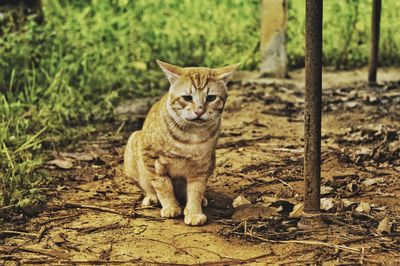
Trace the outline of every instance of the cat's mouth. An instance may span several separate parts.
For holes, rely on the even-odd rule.
[[[191,122],[198,123],[200,123],[198,124],[203,123],[208,121],[201,119],[203,118],[198,117],[194,119],[190,119],[189,121]]]

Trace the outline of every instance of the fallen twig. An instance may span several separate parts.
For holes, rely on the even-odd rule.
[[[170,243],[162,241],[157,239],[147,238],[146,238],[141,237],[136,239],[151,241],[160,243],[165,244],[172,247],[178,251],[180,251],[190,256],[191,257],[198,263],[198,259],[193,255],[189,253],[189,252],[182,248],[177,247],[174,245]]]
[[[178,237],[189,235],[198,234],[213,234],[212,232],[206,231],[194,231],[192,232],[188,232],[177,234],[174,235],[173,238],[174,239]]]
[[[4,231],[0,231],[0,235],[5,234],[19,235],[30,236],[37,237],[37,234],[36,233],[32,233],[20,231],[8,230],[2,230]]]
[[[110,244],[108,249],[102,251],[99,258],[101,260],[106,260],[106,261],[110,260],[110,257],[112,252],[114,241],[112,240]]]
[[[183,266],[188,264],[168,263],[158,262],[156,261],[143,259],[141,258],[133,258],[135,259],[125,260],[40,260],[36,259],[32,260],[33,259],[25,260],[21,260],[22,265],[23,264],[33,264],[31,265],[39,264],[43,264],[66,265],[120,265],[124,264],[129,265],[136,265],[139,263],[144,263],[147,265],[160,265]]]
[[[209,261],[197,264],[197,265],[206,266],[211,266],[209,265],[216,266],[231,265],[235,265],[247,263],[255,262],[259,260],[267,257],[274,256],[274,254],[272,253],[267,253],[269,254],[264,254],[246,259],[235,259],[216,261]]]
[[[315,245],[323,246],[333,248],[350,252],[355,253],[360,253],[361,249],[357,248],[353,248],[342,245],[335,244],[333,243],[329,243],[317,241],[296,240],[272,240],[253,235],[235,232],[233,232],[234,234],[247,236],[256,239],[266,242],[277,243],[294,243],[298,244]]]
[[[35,243],[39,243],[42,238],[44,234],[50,227],[48,227],[44,225],[42,226],[41,227],[37,236],[35,239]]]
[[[271,253],[267,253],[269,254],[264,254],[246,259],[232,259],[216,261],[208,261],[200,263],[191,264],[183,263],[185,264],[180,263],[160,262],[155,261],[147,259],[138,258],[127,260],[86,260],[88,261],[80,260],[53,260],[49,261],[39,260],[28,260],[20,261],[26,264],[47,264],[45,263],[51,264],[51,263],[59,265],[109,265],[130,264],[145,263],[149,265],[159,265],[182,266],[195,266],[193,265],[202,266],[211,266],[234,265],[254,262],[259,260],[271,256],[275,255]]]
[[[237,148],[248,146],[249,146],[254,143],[260,142],[261,141],[265,141],[273,139],[278,139],[282,140],[287,138],[284,136],[265,135],[257,138],[247,139],[241,139],[237,141],[234,141],[222,143],[218,145],[217,144],[217,149],[221,149],[228,148],[232,147]]]
[[[291,185],[284,181],[280,179],[273,177],[272,176],[273,179],[278,181],[287,186],[293,191],[294,191],[294,189]]]
[[[42,226],[43,225],[56,221],[65,219],[67,220],[72,218],[76,218],[82,213],[75,213],[75,214],[63,216],[54,217],[46,219],[45,221],[39,222]]]
[[[390,234],[382,235],[378,235],[362,237],[355,239],[353,239],[341,242],[341,244],[347,244],[354,243],[367,240],[379,238],[392,237],[399,237],[400,235],[400,234],[396,233],[392,233]]]
[[[236,259],[231,257],[226,257],[219,254],[213,251],[203,248],[199,247],[188,246],[186,247],[182,247],[182,249],[197,249],[202,250],[208,252],[217,256],[221,259]]]
[[[298,153],[302,153],[305,151],[302,149],[297,149],[281,148],[273,148],[273,151],[278,151],[287,152]]]
[[[133,217],[137,215],[137,213],[133,212],[129,213],[125,213],[117,210],[105,207],[89,205],[82,204],[76,203],[65,203],[63,206],[66,208],[80,208],[89,209],[102,212],[106,212],[111,213],[118,214],[122,216],[126,216]]]
[[[69,260],[69,258],[68,254],[63,252],[52,250],[38,249],[26,247],[0,247],[0,252],[11,253],[19,251],[34,253],[40,254],[48,256],[53,257],[64,260]]]
[[[103,231],[114,229],[117,229],[122,227],[125,226],[120,224],[120,223],[111,223],[113,224],[104,225],[106,226],[92,227],[79,228],[76,230],[80,232],[78,233],[91,233]]]

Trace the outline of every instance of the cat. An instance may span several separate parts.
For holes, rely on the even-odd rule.
[[[177,198],[186,196],[186,205],[184,211],[184,222],[188,225],[197,226],[205,224],[207,218],[202,211],[202,206],[207,206],[207,200],[204,195],[208,178],[212,175],[215,167],[215,151],[220,129],[221,117],[227,98],[226,78],[241,64],[235,64],[220,68],[192,67],[182,68],[157,60],[160,67],[165,74],[170,83],[169,91],[156,103],[152,107],[147,115],[142,130],[133,132],[128,141],[124,155],[124,172],[127,177],[135,179],[145,194],[142,205],[146,206],[161,203],[161,217],[172,218],[180,216],[182,211]]]

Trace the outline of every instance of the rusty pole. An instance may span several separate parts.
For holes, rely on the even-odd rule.
[[[374,0],[373,3],[372,17],[371,24],[371,39],[370,48],[369,69],[368,80],[369,84],[374,85],[376,84],[377,78],[377,74],[378,56],[379,48],[380,26],[381,9],[382,1],[380,0]]]
[[[322,91],[322,24],[323,0],[306,0],[306,37],[305,60],[305,107],[304,111],[305,115],[304,127],[305,133],[304,142],[305,140],[304,159],[304,184],[305,188],[304,201],[304,213],[318,213],[320,209],[320,182],[321,160],[321,113]]]

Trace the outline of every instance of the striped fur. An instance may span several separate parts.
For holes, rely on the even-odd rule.
[[[143,204],[148,205],[160,202],[162,206],[161,217],[178,217],[182,212],[176,197],[180,198],[186,196],[185,223],[191,225],[203,225],[206,221],[206,217],[202,212],[202,203],[206,203],[204,196],[207,180],[212,175],[215,165],[215,149],[220,129],[221,117],[227,96],[226,86],[224,79],[239,65],[234,65],[219,69],[201,68],[182,68],[158,61],[171,84],[169,92],[160,99],[150,110],[143,126],[142,130],[134,132],[129,138],[124,157],[124,167],[125,175],[136,180],[145,193]]]

